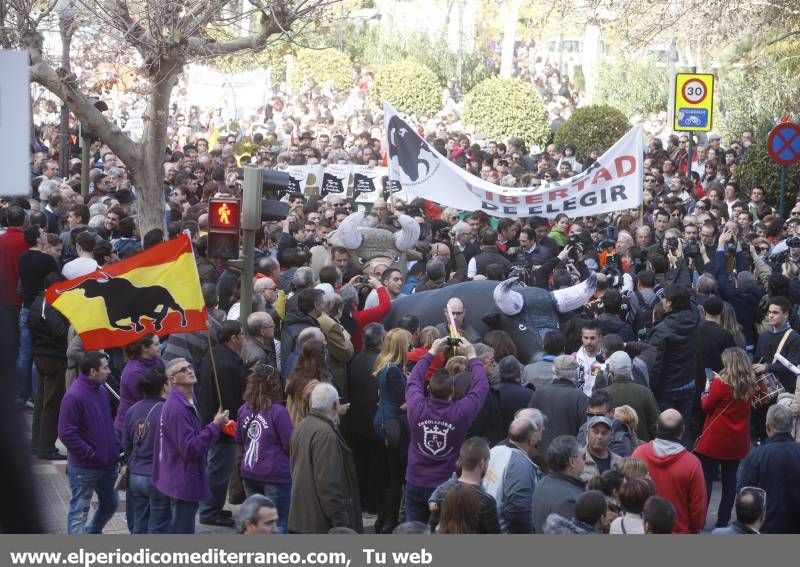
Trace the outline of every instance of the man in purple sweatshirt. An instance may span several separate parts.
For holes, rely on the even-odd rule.
[[[228,423],[228,411],[217,412],[211,423],[201,428],[199,415],[194,396],[194,390],[197,380],[192,366],[186,359],[178,358],[169,362],[166,371],[171,389],[160,416],[154,450],[152,482],[159,491],[171,499],[171,517],[169,533],[190,534],[195,533],[195,518],[200,501],[210,497],[209,479],[206,464],[207,453],[219,437],[221,429]]]
[[[85,354],[80,367],[81,373],[66,393],[61,403],[58,426],[59,437],[69,453],[67,471],[71,494],[67,521],[69,534],[100,533],[117,509],[118,497],[114,487],[118,471],[119,447],[114,431],[109,394],[103,386],[110,373],[107,354],[97,351],[90,351]],[[87,521],[92,496],[96,491],[100,505],[89,523]]]
[[[433,358],[447,348],[447,337],[435,341],[426,355],[417,362],[408,380],[405,393],[410,434],[410,442],[406,475],[406,522],[415,521],[428,522],[429,515],[428,500],[435,488],[446,481],[454,472],[461,445],[465,440],[468,430],[485,401],[489,387],[488,379],[483,365],[476,355],[474,346],[462,337],[460,347],[469,360],[472,383],[466,395],[457,402],[453,402],[453,380],[446,375],[436,373],[429,383],[430,397],[426,399],[424,378]]]

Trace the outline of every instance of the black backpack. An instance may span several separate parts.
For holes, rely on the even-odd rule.
[[[638,301],[638,308],[634,314],[632,325],[634,330],[637,334],[640,330],[648,328],[652,325],[653,311],[656,304],[660,301],[657,295],[653,296],[652,303],[648,303],[640,291],[636,290],[634,292]]]

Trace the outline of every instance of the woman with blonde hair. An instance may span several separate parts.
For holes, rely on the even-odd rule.
[[[319,382],[330,382],[330,373],[327,366],[325,343],[316,339],[312,339],[303,344],[299,358],[287,381],[286,388],[287,401],[286,406],[292,421],[295,426],[308,414],[310,408],[309,404],[311,392]]]
[[[637,479],[641,478],[648,477],[649,473],[645,462],[637,458],[631,457],[626,457],[614,465],[614,469],[621,473],[625,478],[627,480]]]
[[[614,418],[624,424],[628,429],[631,435],[632,442],[631,445],[632,450],[644,443],[637,437],[636,433],[639,422],[638,415],[634,408],[628,405],[622,405],[615,408],[614,413]]]
[[[375,533],[390,533],[398,523],[398,519],[407,459],[409,436],[408,424],[405,413],[406,409],[405,397],[406,379],[405,369],[412,336],[406,329],[397,328],[389,331],[386,335],[380,352],[373,367],[373,374],[376,378],[378,389],[378,405],[373,422],[376,435],[385,442],[386,448],[388,478],[382,508],[379,512],[375,529]]]
[[[706,417],[703,431],[696,443],[695,452],[701,460],[706,481],[707,495],[709,502],[715,475],[721,468],[722,494],[718,510],[716,527],[724,527],[728,525],[736,493],[736,481],[740,461],[748,454],[750,447],[750,401],[753,393],[755,378],[751,363],[743,349],[736,347],[724,349],[721,357],[723,369],[706,382],[705,390],[701,396],[701,407]]]

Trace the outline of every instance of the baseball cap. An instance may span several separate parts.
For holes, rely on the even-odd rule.
[[[606,425],[609,429],[613,429],[612,421],[608,417],[604,416],[592,416],[587,422],[587,428],[590,428],[598,424]]]
[[[605,366],[616,376],[625,376],[630,377],[632,370],[632,364],[630,356],[625,351],[616,351],[608,359]]]

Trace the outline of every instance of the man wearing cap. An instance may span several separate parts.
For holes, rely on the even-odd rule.
[[[609,393],[617,406],[628,405],[635,410],[638,417],[638,423],[636,434],[640,440],[646,442],[655,436],[658,416],[658,407],[653,394],[649,388],[635,382],[632,376],[632,362],[630,356],[625,351],[616,351],[607,359],[605,371],[610,385],[603,389]]]
[[[584,468],[580,478],[586,483],[592,478],[610,469],[623,458],[609,450],[609,446],[613,427],[612,420],[605,416],[592,416],[587,423],[587,438],[584,462]]]
[[[554,381],[537,389],[532,395],[529,406],[538,409],[548,418],[547,427],[539,444],[540,452],[546,452],[551,441],[556,437],[562,435],[576,436],[585,419],[589,400],[582,390],[576,387],[578,364],[574,357],[567,355],[557,356],[553,363]]]

